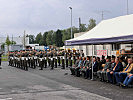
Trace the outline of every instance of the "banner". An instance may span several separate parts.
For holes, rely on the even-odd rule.
[[[97,55],[99,56],[103,56],[101,55],[106,56],[107,56],[107,50],[97,50]]]

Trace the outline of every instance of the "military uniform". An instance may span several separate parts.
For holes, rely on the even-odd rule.
[[[66,67],[68,67],[68,52],[65,52],[65,57]]]
[[[40,70],[43,70],[44,64],[43,58],[43,54],[41,53],[40,52],[39,63]]]
[[[58,66],[60,66],[60,57],[61,55],[59,51],[57,55],[58,62]]]
[[[65,69],[65,62],[64,57],[64,53],[63,51],[61,55],[62,57],[62,69]]]
[[[47,68],[47,53],[45,52],[43,56],[44,56],[44,65],[45,67],[43,68]]]
[[[68,58],[69,62],[69,66],[72,67],[72,59],[73,61],[72,57],[72,53],[70,51],[68,55],[69,55],[69,60]]]
[[[51,54],[51,69],[54,69],[54,63],[53,52],[51,52],[50,56]]]
[[[55,50],[54,55],[54,63],[56,69],[57,67],[57,52]]]
[[[51,64],[51,62],[50,55],[51,57],[50,52],[47,53],[48,61],[49,67]]]

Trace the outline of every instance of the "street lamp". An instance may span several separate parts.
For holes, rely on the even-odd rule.
[[[72,38],[72,7],[69,7],[69,8],[71,11],[71,40]],[[64,75],[68,75],[67,71]],[[66,50],[66,45],[65,47],[65,52]],[[65,60],[66,62],[66,57]],[[66,66],[65,69],[66,71]],[[71,46],[71,48],[72,48],[72,47]]]
[[[71,11],[71,40],[72,38],[72,7],[69,7]]]
[[[127,0],[127,16],[129,13],[129,1]]]

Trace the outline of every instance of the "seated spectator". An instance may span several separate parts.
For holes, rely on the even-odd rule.
[[[126,65],[125,61],[125,57],[123,56],[121,58],[120,56],[120,61],[122,64],[124,68]]]
[[[100,79],[100,81],[108,81],[107,74],[107,69],[108,71],[110,67],[111,69],[111,61],[110,63],[109,58],[106,58],[106,60],[105,67],[101,70],[103,71],[98,71],[97,74]]]
[[[115,58],[112,58],[111,61],[111,67],[108,72],[109,72],[111,68],[112,70],[115,65]]]
[[[71,68],[70,66],[71,75],[75,75],[75,68],[78,67],[79,61],[79,57],[77,57],[77,59],[75,63]]]
[[[133,83],[133,73],[132,73],[128,75],[125,79],[123,83],[120,83],[120,86],[124,88],[128,87],[129,85]]]
[[[133,67],[132,58],[128,58],[128,66],[127,64],[126,68],[123,68],[125,69],[121,72],[115,72],[115,74],[117,85],[121,84],[120,83],[124,81],[124,80],[127,76],[133,69]]]
[[[82,66],[83,63],[82,58],[81,56],[79,59],[79,61],[78,65],[79,66],[75,67],[75,75],[78,77],[80,77],[80,71],[79,71]]]
[[[102,70],[103,69],[102,64],[101,60],[100,62],[100,57],[97,57],[98,66],[98,70]]]
[[[85,56],[84,58],[83,56],[82,64],[83,65],[81,65],[79,70],[82,71],[84,66],[85,66],[87,61]]]
[[[84,75],[84,79],[86,76],[86,71],[89,67],[90,63],[91,63],[90,58],[91,57],[87,56],[87,59],[85,64],[81,70],[81,71]]]
[[[92,68],[93,68],[93,72],[97,72],[98,70],[98,61],[97,63],[95,56],[93,59],[93,66],[92,65],[92,61],[86,72],[86,78],[92,79]]]
[[[105,64],[106,63],[105,56],[102,55],[102,57],[101,64]]]
[[[107,76],[110,83],[115,84],[115,74],[113,73],[118,72],[119,72],[123,70],[123,68],[122,64],[119,60],[119,58],[116,58],[115,61],[114,67],[111,68],[109,72],[107,72]]]

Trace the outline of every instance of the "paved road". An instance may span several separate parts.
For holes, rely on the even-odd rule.
[[[133,96],[133,89],[124,89],[124,90],[116,86],[95,81],[86,80],[82,78],[75,77],[70,75],[70,71],[68,70],[61,70],[60,68],[54,69],[56,70],[51,70],[48,68],[44,70],[33,69],[29,69],[29,71],[23,71],[23,70],[8,66],[6,62],[3,62],[2,64],[2,68],[0,71],[0,100],[111,100],[111,99],[115,100],[119,100],[119,99],[123,100],[127,99],[128,100],[132,100]],[[68,75],[64,75],[67,71]]]

